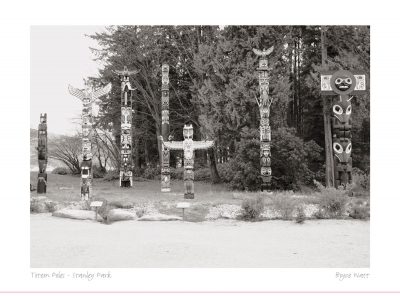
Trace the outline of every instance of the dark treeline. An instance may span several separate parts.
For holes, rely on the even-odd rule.
[[[194,125],[194,139],[213,139],[216,143],[213,151],[196,153],[196,168],[209,164],[218,174],[211,174],[214,181],[222,180],[239,189],[256,189],[259,183],[259,111],[256,101],[258,95],[258,59],[251,49],[275,47],[274,52],[270,56],[271,73],[270,94],[274,99],[271,108],[270,122],[272,130],[272,169],[275,188],[294,188],[298,185],[311,183],[313,179],[324,181],[325,172],[323,102],[327,98],[320,95],[321,47],[321,27],[315,26],[177,26],[115,26],[89,37],[98,41],[100,48],[92,49],[97,59],[103,61],[105,66],[97,78],[89,77],[89,82],[96,86],[111,82],[113,86],[111,94],[103,98],[99,115],[96,119],[96,128],[113,133],[116,145],[120,140],[120,80],[113,71],[127,68],[141,70],[130,79],[136,89],[134,97],[134,120],[133,125],[134,163],[137,168],[158,167],[160,146],[158,137],[161,133],[161,63],[168,63],[170,67],[170,130],[174,140],[182,140],[182,126],[189,119]],[[370,52],[369,26],[332,26],[325,27],[327,56],[325,70],[360,69],[369,74]],[[369,175],[369,94],[352,98],[353,109],[352,120],[353,166]],[[175,166],[176,157],[172,157],[171,166]],[[329,100],[338,100],[334,96]]]

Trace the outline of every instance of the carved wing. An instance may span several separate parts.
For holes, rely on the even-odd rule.
[[[76,97],[81,100],[85,99],[84,98],[84,93],[80,90],[71,86],[72,85],[68,85],[68,90],[70,94]]]
[[[261,51],[257,49],[253,48],[253,52],[258,56],[262,55],[263,54],[262,51]]]
[[[93,98],[96,99],[107,94],[111,91],[112,85],[110,82],[109,84],[108,84],[102,88],[98,90],[93,93]]]
[[[263,55],[269,56],[267,55],[271,54],[274,49],[274,46],[271,47],[263,53],[265,54]]]
[[[193,141],[193,148],[194,150],[201,149],[206,149],[210,148],[214,145],[214,141]]]
[[[164,142],[163,140],[163,145],[167,148],[171,150],[183,150],[183,142],[179,141],[168,141]]]

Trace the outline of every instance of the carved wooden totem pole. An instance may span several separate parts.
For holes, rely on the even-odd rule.
[[[169,134],[169,68],[168,64],[162,64],[162,96],[161,100],[162,104],[161,108],[162,110],[162,137],[168,140]],[[170,192],[170,151],[166,146],[162,145],[161,175],[161,192]]]
[[[83,104],[82,115],[82,152],[81,173],[81,200],[88,200],[92,199],[93,192],[92,191],[92,122],[92,103],[97,99],[106,94],[110,92],[111,88],[111,83],[96,91],[92,89],[79,90],[75,88],[70,85],[68,87],[69,93],[74,96],[81,100]]]
[[[185,199],[194,199],[194,171],[193,173],[194,165],[194,150],[207,149],[214,145],[214,141],[193,141],[193,128],[192,124],[185,124],[183,130],[184,141],[163,141],[162,135],[160,138],[164,146],[171,150],[183,150],[184,154],[184,185],[185,189],[184,196]]]
[[[258,70],[259,72],[259,76],[260,98],[256,98],[257,103],[260,111],[260,156],[261,176],[262,182],[261,187],[261,191],[270,189],[272,176],[271,163],[271,128],[269,124],[270,107],[273,99],[269,95],[269,73],[271,69],[268,65],[268,61],[267,56],[272,53],[274,48],[273,46],[266,50],[261,51],[253,48],[253,52],[260,57]]]
[[[124,70],[120,71],[115,71],[115,73],[119,75],[121,80],[121,151],[120,182],[120,187],[133,187],[133,175],[132,142],[131,132],[132,126],[132,116],[133,112],[132,107],[132,99],[134,89],[131,85],[129,81],[129,76],[136,74],[140,71],[135,70],[130,72],[125,65]]]
[[[339,95],[339,101],[333,103],[332,109],[333,113],[332,122],[332,140],[334,160],[335,187],[342,186],[346,187],[346,185],[352,181],[352,160],[351,153],[352,149],[351,136],[352,138],[351,131],[352,126],[351,121],[352,106],[351,103],[352,95],[355,95],[365,93],[367,88],[366,75],[361,73],[361,71],[355,71],[357,74],[344,70],[340,70],[332,73],[323,73],[321,76],[321,91],[322,95]]]
[[[48,158],[47,137],[47,114],[40,114],[40,122],[38,126],[38,148],[37,146],[38,154],[38,159],[39,169],[37,187],[37,193],[41,194],[46,193],[47,185],[47,175],[46,171]]]

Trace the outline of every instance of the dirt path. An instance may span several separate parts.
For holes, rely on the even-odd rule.
[[[271,221],[251,223],[223,220],[212,222],[193,223],[189,222],[139,222],[135,221],[121,222],[105,225],[88,221],[72,220],[52,217],[47,214],[31,215],[31,267],[84,267],[88,268],[137,267],[335,267],[369,267],[369,222],[353,220],[323,220],[307,221],[303,226],[287,221]]]

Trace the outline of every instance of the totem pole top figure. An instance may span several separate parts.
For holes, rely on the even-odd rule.
[[[362,94],[366,92],[368,87],[367,79],[367,75],[361,71],[355,70],[351,72],[346,70],[341,70],[337,71],[333,71],[321,73],[321,95],[336,95],[344,96]]]
[[[89,105],[94,101],[104,95],[105,95],[110,92],[112,87],[111,83],[110,83],[105,86],[95,91],[94,92],[93,87],[82,90],[75,88],[70,85],[68,85],[68,89],[70,94],[76,97],[82,101],[84,106],[88,106]]]
[[[267,56],[271,54],[273,52],[274,48],[274,46],[273,46],[266,50],[264,48],[262,51],[257,49],[253,49],[253,51],[256,55],[261,57],[259,62],[259,66],[258,70],[265,71],[270,70],[272,69],[268,67],[268,61]]]
[[[121,70],[115,70],[114,73],[120,76],[121,80],[121,87],[122,91],[124,91],[126,86],[128,87],[128,90],[136,90],[134,89],[133,89],[129,81],[129,76],[132,75],[138,74],[140,70],[135,70],[129,71],[127,67],[125,66],[124,65],[124,69],[120,71]]]

